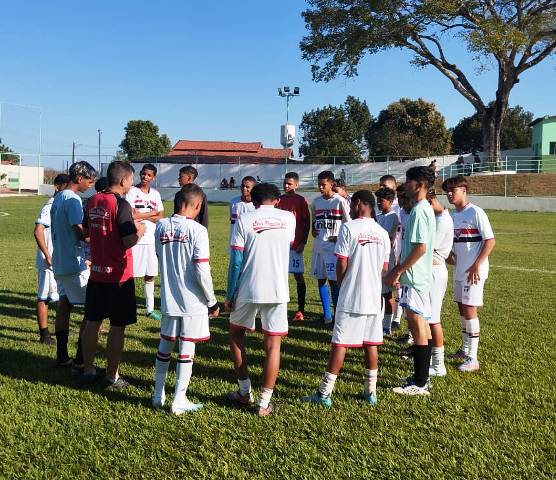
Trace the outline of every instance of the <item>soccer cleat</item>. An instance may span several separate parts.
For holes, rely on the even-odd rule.
[[[475,359],[470,357],[467,357],[464,362],[464,363],[459,366],[458,369],[461,372],[470,373],[477,372],[481,369],[480,368],[479,362]]]
[[[232,401],[242,406],[250,406],[254,404],[254,398],[251,390],[248,394],[242,395],[239,390],[235,390],[237,391],[232,391],[228,392],[226,396],[227,396],[228,400]]]
[[[401,326],[400,327],[400,322],[392,321],[391,327],[391,331],[394,332],[400,330]]]
[[[260,417],[265,417],[270,415],[275,412],[275,408],[276,408],[273,402],[269,402],[268,406],[266,407],[258,406],[257,409],[257,415]]]
[[[323,321],[322,319],[324,325],[331,325],[333,322],[333,318],[329,318],[323,317]]]
[[[201,403],[194,403],[186,399],[186,403],[179,405],[172,405],[171,410],[172,413],[177,416],[181,415],[185,413],[193,413],[200,410],[205,406]]]
[[[318,390],[317,392],[311,395],[303,397],[302,398],[303,401],[315,404],[318,404],[326,408],[330,408],[332,405],[332,400],[331,396],[327,395],[322,395]]]
[[[459,360],[464,361],[467,357],[466,353],[460,348],[459,350],[453,353],[448,355],[448,358],[454,360]]]
[[[364,394],[363,393],[363,397],[366,402],[372,406],[378,405],[377,404],[377,397],[376,393],[372,392],[374,393]]]
[[[152,319],[156,321],[161,321],[161,314],[155,310],[153,310],[147,313],[147,317]]]
[[[447,371],[445,365],[441,364],[442,365],[438,365],[430,366],[429,371],[429,376],[432,377],[443,377],[447,375]]]
[[[405,386],[393,388],[393,392],[397,394],[413,396],[426,396],[430,395],[430,388],[428,382],[425,386],[419,387],[413,383],[409,382],[404,385]]]
[[[304,316],[302,312],[300,311],[297,311],[292,319],[292,322],[304,321]]]
[[[383,328],[383,336],[390,336],[392,332],[392,330],[387,328]]]
[[[152,400],[152,404],[153,408],[158,409],[162,408],[164,406],[166,397],[165,392],[163,389],[160,396],[157,396],[153,395]]]
[[[130,385],[127,381],[120,377],[119,376],[117,380],[113,381],[105,377],[103,384],[105,390],[110,391],[118,391],[123,390],[129,387]]]
[[[47,345],[51,345],[55,344],[55,340],[48,334],[46,335],[41,335],[39,341],[42,344]]]
[[[73,363],[73,359],[68,357],[69,358],[63,359],[57,359],[56,362],[56,366],[59,367],[64,368],[68,368],[72,367]]]

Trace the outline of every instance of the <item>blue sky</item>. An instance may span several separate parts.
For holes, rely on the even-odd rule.
[[[302,60],[298,44],[306,30],[300,14],[305,7],[305,2],[292,0],[231,2],[222,0],[183,1],[105,0],[82,2],[53,0],[49,1],[5,2],[2,8],[0,101],[41,106],[43,113],[43,152],[70,153],[72,141],[81,143],[77,154],[96,154],[97,129],[102,128],[103,153],[113,153],[122,139],[125,125],[129,119],[150,119],[175,142],[179,139],[261,141],[268,147],[279,147],[279,126],[285,120],[285,103],[277,94],[277,86],[284,85],[300,86],[302,95],[291,102],[290,120],[297,124],[303,112],[327,104],[341,104],[349,94],[366,100],[374,115],[400,97],[422,98],[435,102],[451,127],[462,117],[473,113],[473,109],[435,69],[418,70],[408,64],[410,57],[406,52],[394,51],[366,58],[360,66],[360,75],[352,79],[340,78],[328,83],[316,83],[311,80],[310,65]],[[556,61],[550,60],[523,75],[512,94],[510,103],[522,105],[537,116],[556,113],[556,95],[550,86],[556,84]],[[21,151],[36,151],[38,123],[37,114],[4,106],[0,132],[4,142]],[[453,43],[448,48],[456,62],[460,62],[486,99],[493,98],[496,82],[492,72],[475,77],[473,63],[460,44]]]

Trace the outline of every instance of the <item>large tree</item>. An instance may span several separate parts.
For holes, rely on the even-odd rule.
[[[352,96],[348,96],[345,103],[339,106],[331,105],[304,113],[300,126],[301,135],[300,146],[300,154],[313,163],[329,163],[332,156],[341,157],[337,160],[346,163],[355,163],[361,161],[366,155],[367,148],[365,136],[371,122],[372,118],[367,104]]]
[[[127,157],[127,159],[131,161],[153,156],[160,156],[166,154],[171,148],[171,144],[170,140],[166,134],[159,135],[159,128],[152,121],[146,120],[130,120],[125,128],[125,136],[120,145],[121,150]]]
[[[410,156],[415,158],[432,155],[441,155],[448,154],[451,149],[451,134],[445,125],[445,120],[441,113],[436,110],[435,104],[421,99],[414,100],[403,98],[391,104],[385,109],[380,112],[378,118],[371,124],[367,134],[368,145],[370,155],[383,156]]]
[[[501,150],[524,148],[531,146],[531,132],[529,125],[533,119],[533,113],[523,110],[523,107],[517,105],[514,107],[509,107],[502,123],[500,137],[500,146]],[[482,150],[482,142],[481,121],[478,114],[476,113],[470,116],[465,117],[453,128],[453,147],[455,153],[465,153]]]
[[[9,155],[9,153],[13,153],[13,150],[12,150],[7,146],[3,144],[1,138],[0,141],[0,153],[3,155],[0,155],[0,159],[2,163],[5,163],[14,165],[19,163],[20,159],[18,155]]]
[[[507,110],[510,92],[522,73],[543,61],[556,51],[556,1],[540,0],[375,0],[308,0],[310,7],[303,14],[309,34],[302,39],[300,45],[304,58],[312,63],[313,79],[318,80],[329,80],[340,74],[352,76],[357,74],[357,67],[363,56],[394,48],[409,49],[414,55],[413,63],[421,67],[432,66],[449,79],[455,89],[471,103],[480,117],[483,149],[489,159],[499,159],[501,125]],[[497,86],[493,105],[481,97],[468,75],[450,57],[446,49],[450,39],[465,44],[477,66],[487,68],[490,61],[497,70]]]

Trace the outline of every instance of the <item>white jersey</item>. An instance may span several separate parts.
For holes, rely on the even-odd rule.
[[[336,257],[348,259],[348,267],[342,282],[339,294],[337,309],[349,313],[370,315],[380,313],[382,309],[381,293],[382,289],[382,273],[384,264],[388,264],[391,250],[389,237],[386,231],[372,218],[359,218],[343,224],[340,228],[335,250]]]
[[[451,211],[454,227],[454,231],[453,250],[456,256],[455,276],[454,277],[455,281],[465,282],[467,278],[466,270],[473,264],[479,255],[483,247],[485,241],[494,237],[492,229],[488,218],[484,210],[475,205],[469,203],[460,211],[455,210]],[[488,257],[480,266],[479,273],[481,280],[488,278],[489,264]]]
[[[236,303],[283,303],[289,301],[288,271],[289,267],[290,244],[295,240],[295,218],[291,212],[281,210],[269,205],[263,205],[254,211],[242,214],[233,227],[230,248],[244,251],[243,262],[238,284]]]
[[[314,240],[313,250],[334,252],[334,247],[335,239],[338,235],[341,224],[350,220],[349,208],[347,209],[345,201],[339,194],[334,193],[332,197],[326,198],[320,196],[314,199],[312,206],[312,211],[313,225],[317,235]]]
[[[207,229],[192,219],[177,215],[162,219],[155,226],[155,247],[159,264],[161,283],[161,310],[163,315],[174,316],[180,316],[207,313],[207,307],[214,305],[216,301],[214,294],[209,263],[209,242]]]
[[[436,221],[436,231],[434,244],[433,259],[433,264],[444,264],[452,249],[453,243],[453,231],[454,227],[452,218],[448,210],[444,209],[441,213],[435,215]]]
[[[54,197],[50,197],[42,208],[38,217],[35,222],[35,224],[39,224],[44,226],[44,237],[47,250],[52,257],[53,249],[51,234],[51,217],[50,213]],[[36,261],[35,263],[37,270],[45,270],[50,268],[45,261],[45,257],[41,250],[37,247],[36,257]]]
[[[255,210],[255,208],[252,202],[244,202],[241,198],[241,196],[235,196],[230,201],[230,223],[233,224],[239,219],[242,214],[247,212],[251,212]]]
[[[398,234],[399,218],[397,213],[392,209],[389,213],[378,215],[376,221],[386,232],[391,240],[391,251],[389,261],[389,267],[390,269],[394,268],[399,257],[399,250],[401,250],[401,245],[398,246]]]
[[[140,188],[133,186],[126,195],[125,199],[130,203],[131,207],[139,213],[147,213],[155,210],[160,212],[164,210],[163,203],[159,192],[155,189],[151,187],[147,193],[143,192]],[[138,241],[137,245],[144,244],[151,244],[155,243],[155,223],[149,220],[143,220],[142,222],[145,226],[145,232],[142,238]]]

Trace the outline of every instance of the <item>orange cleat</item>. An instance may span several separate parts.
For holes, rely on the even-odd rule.
[[[293,322],[304,321],[304,316],[302,312],[298,311],[294,316],[292,319]]]

